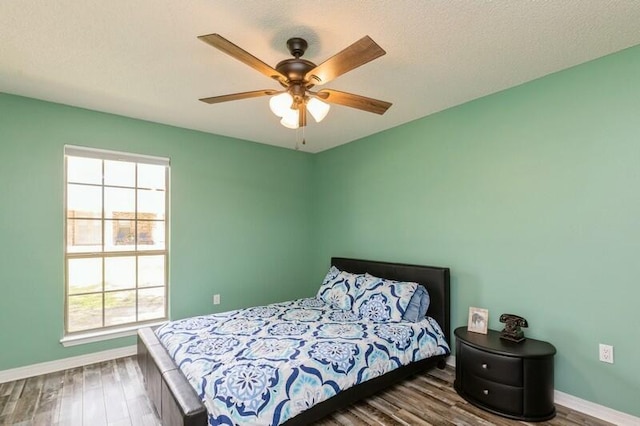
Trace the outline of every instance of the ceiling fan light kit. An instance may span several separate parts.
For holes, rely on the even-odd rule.
[[[280,123],[285,127],[291,129],[295,129],[299,128],[299,114],[297,110],[290,109],[281,117]]]
[[[317,123],[321,122],[325,118],[328,113],[330,109],[330,105],[314,97],[310,97],[307,102],[307,108],[309,112]]]
[[[287,40],[287,46],[293,58],[282,60],[273,68],[218,34],[209,34],[197,38],[251,67],[277,82],[284,87],[284,92],[268,89],[204,98],[199,100],[211,104],[262,96],[271,96],[269,103],[271,111],[281,119],[280,123],[285,127],[295,129],[306,126],[306,114],[307,110],[318,124],[324,119],[330,110],[330,103],[338,104],[383,115],[392,104],[387,102],[345,92],[328,89],[312,92],[311,88],[317,85],[322,85],[386,53],[386,52],[367,35],[317,66],[312,62],[301,58],[308,47],[306,40],[298,37]]]
[[[287,110],[291,110],[291,106],[293,105],[293,97],[287,92],[285,92],[271,97],[269,104],[271,110],[275,115],[279,117],[283,117],[287,112]]]

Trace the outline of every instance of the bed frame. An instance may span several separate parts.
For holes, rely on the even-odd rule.
[[[170,357],[151,328],[145,328],[138,331],[138,361],[144,380],[147,393],[164,425],[169,426],[205,426],[209,423],[206,409],[193,388]],[[427,314],[436,320],[442,329],[450,346],[450,275],[449,268],[423,266],[332,257],[331,264],[341,270],[356,273],[369,273],[375,276],[396,280],[417,282],[425,286],[429,293],[431,302]],[[447,356],[442,355],[417,362],[396,369],[384,375],[352,387],[286,421],[283,425],[290,426],[307,425],[392,385],[412,375],[434,367],[444,368]]]

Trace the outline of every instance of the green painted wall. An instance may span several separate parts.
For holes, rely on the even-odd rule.
[[[449,266],[452,271],[453,326],[465,325],[469,306],[489,308],[491,328],[501,329],[498,317],[503,312],[517,313],[529,319],[528,336],[548,340],[556,346],[556,389],[636,416],[640,415],[640,323],[638,319],[640,290],[640,66],[639,46],[327,151],[315,156],[317,194],[315,214],[316,276],[325,272],[331,255]],[[615,365],[598,362],[598,342],[615,346]]]
[[[63,144],[70,144],[171,157],[171,187],[170,306],[172,318],[176,318],[308,296],[317,283],[310,283],[311,245],[311,155],[213,135],[4,94],[0,94],[0,362],[0,370],[133,344],[133,337],[63,349],[60,342],[63,326]],[[222,304],[214,307],[211,302],[213,293],[221,293]]]

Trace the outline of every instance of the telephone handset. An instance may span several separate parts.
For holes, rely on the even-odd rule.
[[[522,317],[513,314],[509,314],[505,313],[500,316],[499,321],[506,324],[501,333],[500,338],[511,341],[516,342],[520,342],[525,340],[524,334],[520,327],[528,327],[528,323],[526,319]]]

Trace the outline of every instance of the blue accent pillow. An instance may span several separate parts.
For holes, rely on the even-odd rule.
[[[355,300],[354,307],[355,312],[361,315],[363,319],[368,319],[375,322],[398,321],[402,321],[413,295],[419,285],[414,282],[402,282],[374,277],[367,274],[367,279],[363,287]]]
[[[425,318],[430,302],[430,297],[428,291],[422,286],[419,284],[411,298],[403,317],[404,320],[412,322],[418,322]]]
[[[360,288],[365,280],[364,275],[354,274],[339,270],[339,269],[332,265],[318,291],[317,297],[336,309],[351,310],[353,306],[353,303],[360,291]]]

